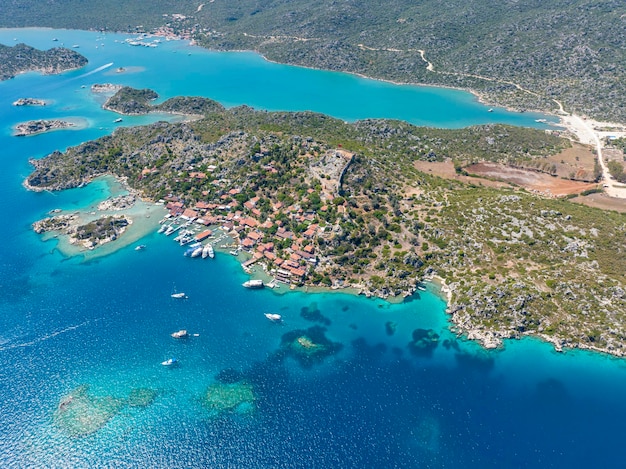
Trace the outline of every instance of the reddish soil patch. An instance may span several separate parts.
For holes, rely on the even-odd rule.
[[[429,173],[442,178],[456,180],[461,182],[492,187],[511,187],[511,185],[506,182],[485,179],[481,177],[466,176],[456,173],[452,161],[437,162],[417,161],[414,165],[417,170],[425,173]]]
[[[589,189],[596,188],[597,184],[562,179],[543,173],[527,170],[509,167],[494,163],[478,163],[464,168],[468,173],[483,177],[496,179],[520,186],[530,190],[553,196],[562,196],[572,194],[576,194]]]

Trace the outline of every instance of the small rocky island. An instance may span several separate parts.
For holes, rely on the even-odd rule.
[[[35,120],[21,123],[16,126],[15,136],[28,136],[50,131],[70,128],[76,126],[75,123],[67,121],[55,119],[56,120]]]
[[[117,214],[113,215],[103,214],[98,218],[87,221],[76,213],[55,215],[33,223],[33,230],[39,234],[50,232],[68,236],[70,244],[79,245],[88,249],[93,249],[98,246],[118,239],[126,230],[128,226],[132,224],[132,220],[124,214]],[[98,205],[98,211],[120,211],[130,209],[135,203],[137,198],[133,195],[124,195],[106,199]]]
[[[80,218],[76,215],[60,215],[41,220],[33,224],[34,231],[39,234],[50,231],[54,231],[69,236],[69,244],[79,244],[88,249],[93,249],[98,246],[115,240],[124,233],[129,225],[132,224],[132,220],[123,215],[104,216],[84,224],[80,225]]]
[[[47,104],[46,101],[38,99],[32,98],[19,98],[19,99],[13,102],[13,106],[18,106],[16,107],[25,106],[44,106]]]
[[[0,44],[0,81],[10,79],[21,73],[32,71],[38,71],[45,74],[54,74],[83,67],[88,63],[87,58],[73,50],[65,48],[54,48],[44,51],[36,49],[25,44],[20,43],[12,47]]]

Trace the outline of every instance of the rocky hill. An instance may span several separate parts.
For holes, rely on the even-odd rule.
[[[4,5],[5,12],[0,19],[0,26],[45,26],[87,29],[91,28],[130,31],[167,31],[194,38],[207,47],[226,50],[245,49],[257,50],[275,61],[359,73],[369,76],[405,82],[454,86],[476,90],[490,102],[522,109],[558,110],[553,98],[563,102],[567,110],[607,121],[626,121],[626,23],[626,11],[622,0],[582,0],[574,2],[563,0],[528,0],[493,2],[478,0],[421,1],[395,0],[384,2],[367,2],[324,0],[313,2],[303,0],[259,2],[255,0],[198,3],[190,0],[171,1],[151,0],[137,4],[115,0],[97,4],[73,0],[45,3],[26,0]]]

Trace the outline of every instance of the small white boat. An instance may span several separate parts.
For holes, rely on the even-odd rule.
[[[138,251],[142,250],[146,248],[146,245],[142,245],[144,244],[140,245],[139,245],[135,247],[135,250]]]
[[[175,358],[169,358],[161,363],[161,365],[166,366],[173,366],[177,364],[178,364],[178,360]]]
[[[158,233],[163,233],[168,227],[168,226],[164,224],[159,228]]]
[[[494,109],[490,108],[489,107],[488,112],[493,112],[493,110]]]
[[[203,249],[202,247],[196,247],[192,253],[191,252],[191,257],[193,258],[198,257],[202,255]]]
[[[187,330],[180,330],[171,334],[171,338],[172,337],[176,339],[181,339],[189,337],[189,334]]]
[[[116,119],[112,122],[117,123],[122,122],[123,119],[122,118],[118,118]]]
[[[185,293],[181,292],[177,293],[175,293],[171,294],[171,297],[175,299],[187,299],[188,297]]]
[[[175,228],[170,225],[171,226],[168,226],[165,232],[166,237],[167,236],[170,236],[175,230]]]
[[[263,288],[264,284],[263,285],[263,280],[259,279],[253,279],[247,281],[242,284],[245,288],[256,289]]]
[[[282,320],[282,316],[280,314],[272,313],[266,313],[264,314],[267,319],[273,322],[279,322]]]

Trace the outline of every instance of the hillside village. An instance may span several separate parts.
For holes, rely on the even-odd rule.
[[[217,188],[216,198],[210,201],[201,200],[186,206],[182,198],[173,194],[166,196],[164,201],[169,212],[168,217],[182,222],[194,222],[197,226],[218,227],[234,239],[239,249],[249,254],[250,258],[242,264],[245,269],[258,262],[265,264],[267,272],[272,272],[277,281],[302,285],[312,278],[316,282],[331,286],[331,278],[316,271],[319,260],[316,248],[320,239],[332,237],[332,231],[319,224],[332,212],[345,213],[345,203],[339,196],[342,176],[355,154],[337,148],[318,157],[306,153],[303,158],[315,161],[309,168],[309,178],[321,178],[304,191],[304,197],[296,202],[290,197],[277,197],[259,190],[260,195],[234,187],[224,179],[214,179],[209,183]],[[260,166],[270,177],[279,173],[276,160]],[[206,172],[192,171],[187,175],[190,181],[204,181],[209,178]],[[259,148],[253,158],[262,159],[268,157],[270,152]],[[146,177],[155,172],[156,168],[145,168],[142,172],[142,177]],[[207,234],[206,230],[195,235],[199,241]],[[209,197],[209,191],[203,191],[202,196]],[[208,166],[208,171],[215,170],[214,166]]]

